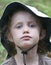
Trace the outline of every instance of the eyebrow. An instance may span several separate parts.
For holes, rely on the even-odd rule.
[[[15,26],[19,24],[22,24],[22,22],[18,22],[18,24],[17,22]]]

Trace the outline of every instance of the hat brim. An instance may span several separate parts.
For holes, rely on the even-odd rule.
[[[3,21],[1,22],[0,23],[1,24],[0,27],[3,28],[3,26],[7,23],[8,17],[10,14],[16,10],[18,10],[20,8],[21,9],[25,9],[25,10],[30,12],[41,18],[49,19],[48,18],[50,17],[45,14],[39,11],[34,7],[29,6],[18,2],[14,2],[8,5],[7,6],[3,14],[3,16],[2,16],[0,21]]]
[[[29,6],[18,2],[16,2],[9,4],[6,8],[6,10],[9,12],[11,10],[17,9],[18,8],[22,8],[26,10],[28,10],[32,12],[36,15],[43,18],[51,18],[45,14],[41,12],[37,9],[34,7]],[[8,9],[9,10],[7,10],[7,9]]]

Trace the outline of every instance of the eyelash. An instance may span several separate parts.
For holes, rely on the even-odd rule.
[[[37,26],[36,25],[32,23],[33,24],[31,24],[28,26],[33,28]]]
[[[22,26],[23,25],[20,25],[16,26],[16,28],[21,28]]]
[[[36,25],[32,23],[33,24],[29,23],[31,24],[28,24],[28,28],[29,27],[33,28],[36,27]],[[19,29],[23,27],[23,25],[17,25],[17,26],[15,27]]]

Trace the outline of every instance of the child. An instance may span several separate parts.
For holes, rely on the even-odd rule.
[[[7,60],[1,65],[51,65],[51,58],[47,57],[46,54],[48,51],[49,50],[50,52],[50,48],[48,48],[48,46],[50,43],[49,39],[50,41],[51,31],[51,19],[46,15],[38,11],[36,8],[22,4],[17,2],[12,2],[14,3],[9,4],[6,8],[4,12],[2,17],[1,18],[0,23],[1,37],[1,41],[3,45],[6,49],[8,53]]]

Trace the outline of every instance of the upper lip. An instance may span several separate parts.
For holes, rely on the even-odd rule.
[[[21,37],[22,38],[28,38],[26,37],[31,38],[33,37],[30,36],[26,35]]]

